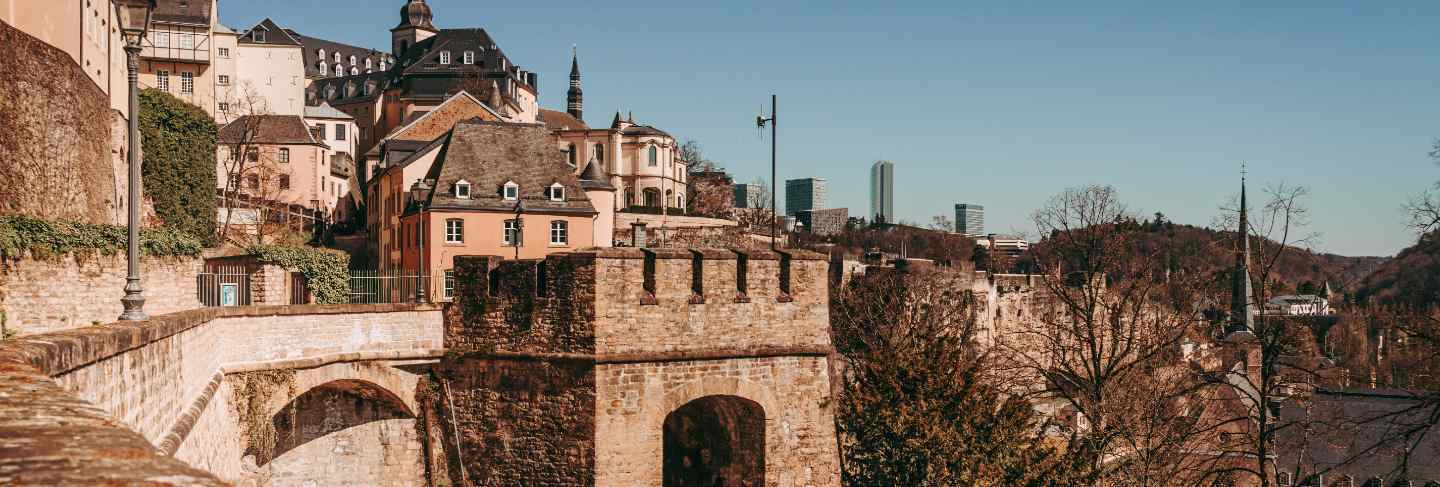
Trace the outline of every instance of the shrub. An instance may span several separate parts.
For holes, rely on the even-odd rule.
[[[0,216],[0,256],[18,258],[27,252],[36,258],[49,258],[71,253],[113,255],[125,251],[128,243],[128,232],[126,227],[115,225],[89,224],[70,221],[54,221],[19,215]],[[178,256],[195,257],[200,255],[204,248],[203,242],[189,233],[168,227],[142,230],[140,237],[140,250],[143,256]]]
[[[300,272],[306,279],[317,304],[341,304],[348,303],[349,295],[348,255],[340,251],[301,246],[263,245],[249,248],[249,253],[254,256],[261,262],[276,265]]]
[[[139,120],[144,160],[143,169],[145,196],[152,200],[157,214],[165,225],[188,233],[209,244],[214,240],[216,220],[216,149],[217,125],[203,110],[160,90],[148,89],[139,94],[140,109]]]

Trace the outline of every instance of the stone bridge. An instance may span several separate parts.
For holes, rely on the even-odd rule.
[[[829,369],[827,266],[822,256],[808,253],[728,250],[600,249],[519,262],[492,257],[458,258],[456,301],[445,305],[268,306],[200,309],[158,316],[145,323],[120,323],[25,337],[0,344],[0,485],[61,485],[65,484],[296,485],[823,486],[840,484]]]

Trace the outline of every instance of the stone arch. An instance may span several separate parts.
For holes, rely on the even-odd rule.
[[[779,401],[770,386],[736,377],[724,377],[706,376],[685,383],[666,392],[661,400],[650,402],[645,414],[646,431],[655,432],[653,439],[658,441],[654,446],[657,453],[654,478],[663,480],[664,468],[664,424],[670,414],[697,400],[709,397],[723,397],[739,399],[756,405],[761,412],[760,419],[763,443],[762,476],[770,479],[757,485],[771,485],[778,474],[774,462],[778,457],[777,452],[795,443],[793,435],[779,418],[781,410]]]
[[[663,421],[662,478],[664,487],[700,486],[743,487],[764,485],[765,481],[765,410],[756,402],[736,396],[716,395],[698,398],[670,412]]]

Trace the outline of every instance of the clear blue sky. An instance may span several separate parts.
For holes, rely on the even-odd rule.
[[[579,44],[589,124],[605,125],[616,110],[634,110],[636,119],[698,142],[742,181],[769,175],[769,140],[758,137],[753,119],[773,91],[780,96],[780,178],[819,177],[829,179],[830,206],[868,214],[867,168],[879,157],[896,162],[897,214],[924,223],[963,202],[985,205],[989,230],[1028,232],[1028,214],[1064,187],[1093,183],[1113,184],[1127,203],[1146,215],[1160,210],[1176,222],[1207,225],[1235,191],[1239,162],[1248,160],[1254,186],[1282,182],[1311,188],[1312,230],[1321,234],[1316,250],[1352,255],[1390,255],[1411,243],[1400,209],[1407,198],[1440,179],[1440,168],[1425,157],[1434,136],[1440,136],[1440,2],[1107,2],[1101,6],[1078,6],[1076,2],[785,1],[663,2],[507,2],[431,0],[439,28],[484,26],[515,63],[540,74],[542,106],[563,110],[571,44]],[[386,50],[403,0],[221,0],[221,21],[240,30],[267,16],[309,35]]]

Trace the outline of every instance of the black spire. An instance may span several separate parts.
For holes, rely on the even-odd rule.
[[[581,77],[578,64],[578,54],[576,49],[572,47],[572,65],[570,75],[570,87],[567,93],[567,113],[579,120],[583,121],[583,93],[581,87]]]
[[[432,23],[433,17],[433,13],[430,7],[426,4],[424,0],[409,0],[400,10],[401,21],[394,30],[409,28],[418,28],[433,31],[437,30]]]
[[[1253,321],[1252,302],[1254,298],[1250,275],[1250,254],[1248,213],[1245,183],[1246,179],[1245,171],[1242,163],[1242,173],[1240,203],[1237,233],[1238,238],[1236,260],[1232,278],[1231,322],[1227,332],[1245,331],[1253,330]]]

